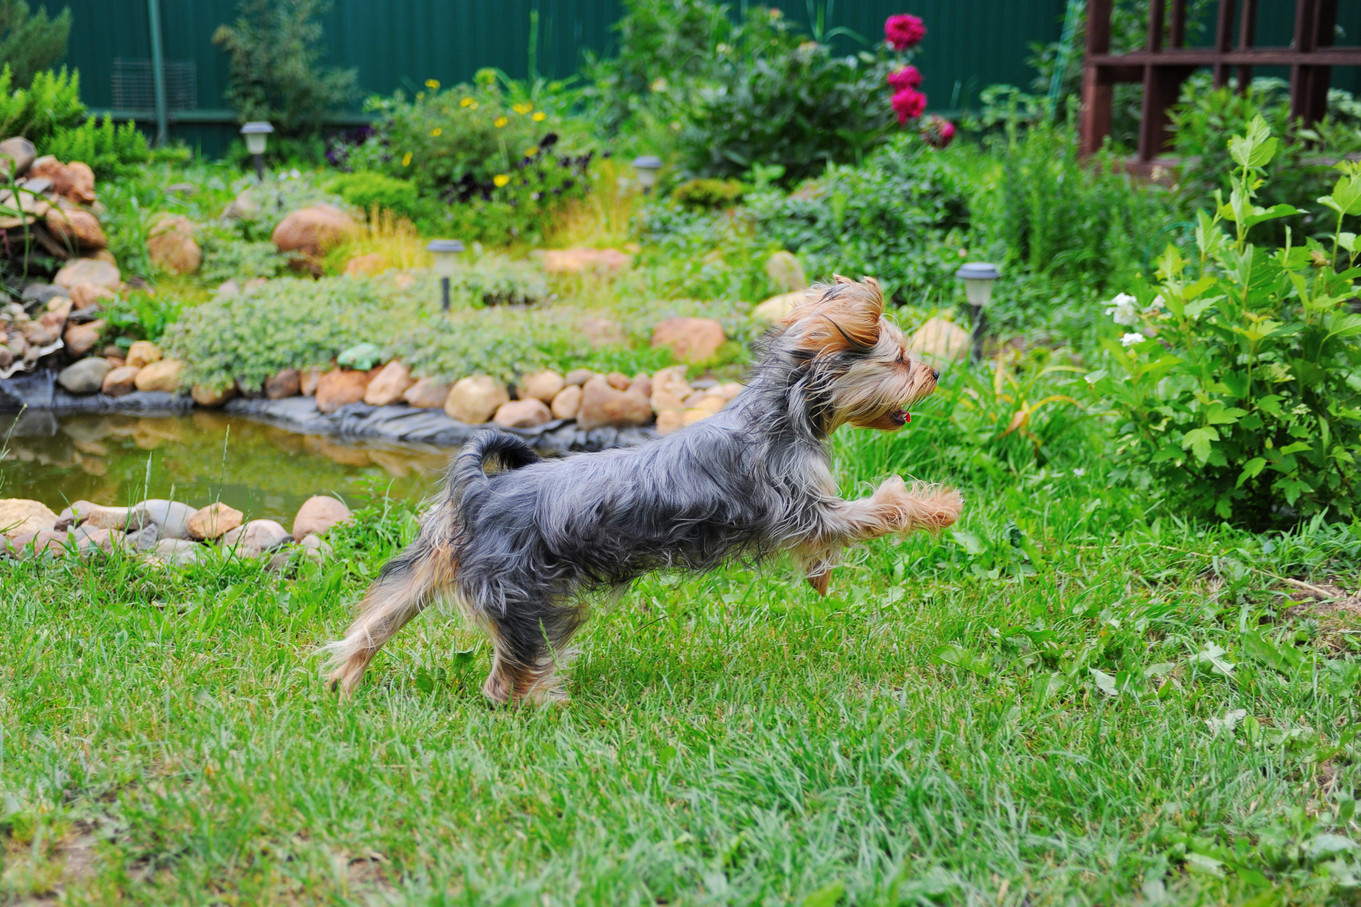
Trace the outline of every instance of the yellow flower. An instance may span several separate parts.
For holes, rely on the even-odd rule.
[[[460,104],[461,107],[472,107],[475,103],[474,99],[470,97],[465,97],[461,99]]]
[[[532,158],[537,155],[540,149],[536,145],[525,150],[524,155],[527,158]]]
[[[402,159],[402,166],[404,167],[409,166],[413,156],[411,152],[406,152]]]
[[[513,111],[522,115],[529,113],[533,108],[533,104],[526,102],[521,102],[512,107]]]
[[[434,90],[438,90],[440,86],[439,80],[433,79],[429,79],[424,83],[427,88]]]
[[[430,136],[435,137],[442,135],[442,127],[434,127],[430,132]]]
[[[510,179],[508,175],[502,174],[498,174],[493,177],[493,184],[498,188],[506,186]]]
[[[532,115],[531,119],[536,122],[542,122],[547,118],[545,113],[541,112],[536,112]]]
[[[503,116],[494,119],[494,126],[498,128],[505,127],[509,121],[507,117]]]

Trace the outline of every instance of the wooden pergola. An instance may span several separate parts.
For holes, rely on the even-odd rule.
[[[1143,83],[1143,96],[1137,155],[1130,168],[1148,172],[1169,141],[1167,109],[1177,101],[1181,85],[1195,70],[1211,68],[1216,88],[1227,84],[1232,70],[1236,69],[1236,87],[1242,92],[1250,83],[1254,66],[1289,66],[1291,114],[1309,124],[1324,116],[1332,66],[1361,66],[1361,47],[1333,47],[1339,0],[1297,0],[1293,38],[1288,46],[1254,47],[1259,0],[1219,0],[1214,46],[1186,47],[1187,21],[1186,0],[1150,0],[1145,48],[1116,55],[1110,52],[1112,0],[1089,0],[1081,127],[1081,149],[1084,154],[1096,153],[1110,131],[1113,88],[1117,83]]]

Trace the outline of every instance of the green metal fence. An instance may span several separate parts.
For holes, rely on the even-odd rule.
[[[412,92],[432,77],[447,85],[467,80],[481,67],[496,67],[513,76],[567,77],[578,71],[586,53],[608,54],[616,44],[612,27],[624,10],[619,0],[335,0],[324,21],[328,63],[357,69],[361,94],[387,94],[402,86]],[[156,131],[155,51],[157,31],[169,132],[210,154],[220,153],[236,134],[235,115],[226,107],[227,59],[210,40],[217,27],[235,19],[236,0],[44,0],[50,8],[68,4],[74,16],[67,62],[81,71],[82,97],[93,109],[136,120],[151,133]],[[1033,74],[1026,64],[1032,44],[1057,40],[1067,0],[772,0],[787,16],[805,23],[816,20],[824,30],[846,29],[871,42],[881,40],[883,19],[893,13],[910,12],[923,18],[929,31],[916,62],[923,73],[932,110],[972,108],[982,87],[998,82],[1027,85]],[[1290,34],[1294,3],[1282,1],[1265,5],[1259,17],[1259,44],[1273,43],[1272,34]],[[1343,3],[1338,22],[1353,43],[1361,25],[1361,3]],[[1354,90],[1361,87],[1357,70],[1340,73],[1333,83]],[[747,0],[727,3],[733,15],[740,15]],[[359,118],[357,103],[340,122]],[[849,50],[856,42],[843,36],[837,41]]]

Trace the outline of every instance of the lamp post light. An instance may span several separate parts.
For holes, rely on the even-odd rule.
[[[970,361],[977,364],[982,358],[983,335],[985,330],[985,308],[992,295],[995,281],[1000,277],[998,269],[990,263],[973,262],[963,264],[954,275],[963,282],[967,299],[973,311],[973,328],[971,336],[971,346]]]
[[[435,273],[440,277],[442,297],[442,311],[448,312],[450,308],[450,281],[457,271],[457,256],[464,251],[464,245],[460,240],[438,239],[430,242],[426,249],[433,255]]]
[[[263,182],[263,155],[266,148],[268,137],[274,130],[270,122],[256,121],[245,123],[240,130],[240,134],[244,137],[248,151],[253,157],[258,180]]]
[[[644,194],[648,194],[656,183],[659,171],[664,164],[658,156],[646,155],[635,158],[632,163],[637,175],[638,182]]]

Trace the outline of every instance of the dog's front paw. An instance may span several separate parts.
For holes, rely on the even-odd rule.
[[[962,495],[955,489],[943,486],[922,484],[913,485],[910,493],[916,499],[917,521],[920,526],[931,531],[939,531],[952,525],[958,520],[964,503]]]

